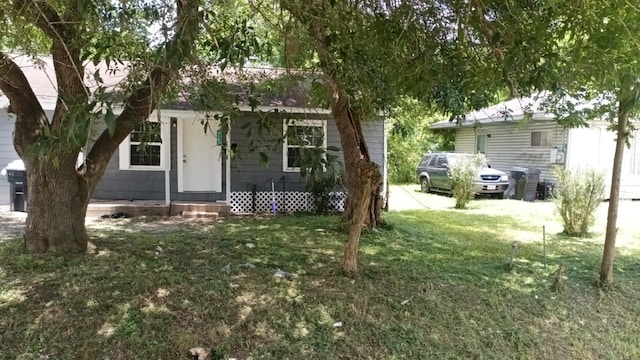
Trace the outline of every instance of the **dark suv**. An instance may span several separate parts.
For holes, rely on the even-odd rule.
[[[428,192],[435,191],[448,193],[452,192],[450,167],[457,162],[464,158],[472,157],[474,155],[459,153],[445,153],[433,153],[425,154],[417,168],[417,177],[423,192]],[[508,175],[501,171],[490,168],[485,162],[478,170],[478,175],[474,183],[476,194],[481,195],[485,194],[501,198],[509,183]]]

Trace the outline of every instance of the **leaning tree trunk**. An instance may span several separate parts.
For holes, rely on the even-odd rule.
[[[624,149],[628,135],[627,128],[629,113],[624,109],[625,107],[620,102],[618,117],[616,146],[613,163],[611,187],[610,192],[607,221],[604,249],[603,254],[600,273],[600,284],[605,285],[613,283],[613,267],[615,252],[615,245],[617,233],[617,223],[619,200],[619,194],[621,178],[621,173]]]
[[[58,159],[59,163],[55,167],[50,160],[26,160],[28,190],[27,195],[27,214],[24,242],[28,252],[71,253],[81,253],[86,251],[89,239],[85,226],[85,217],[90,195],[90,191],[85,180],[76,170],[75,163],[78,155],[68,154],[65,159]]]
[[[348,226],[348,239],[345,249],[343,260],[343,270],[348,273],[357,272],[357,260],[360,236],[363,228],[373,217],[377,223],[380,214],[381,202],[379,191],[382,184],[382,179],[379,166],[370,160],[365,140],[362,134],[360,116],[347,105],[339,100],[331,107],[340,136],[345,165],[346,179],[347,201],[345,216]]]
[[[364,211],[365,212],[364,225],[370,228],[374,228],[378,226],[382,223],[381,216],[381,212],[384,205],[384,200],[381,194],[383,182],[379,166],[376,169],[377,173],[373,174],[371,179],[373,183],[372,187],[367,186],[364,190],[360,184],[363,174],[360,173],[364,170],[356,168],[363,162],[369,162],[375,165],[375,163],[371,162],[370,156],[362,128],[362,120],[360,114],[355,110],[345,105],[333,112],[337,122],[339,119],[343,119],[343,123],[347,128],[341,129],[338,123],[345,161],[345,165],[347,176],[347,196],[344,214],[344,221],[348,224],[359,215],[361,203],[365,197],[368,204]],[[347,145],[342,139],[346,137],[350,137]],[[349,147],[348,155],[346,149],[346,145],[350,146]],[[358,192],[364,192],[366,189],[367,193],[358,194]]]

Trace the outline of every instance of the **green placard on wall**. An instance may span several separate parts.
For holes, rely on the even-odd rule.
[[[223,144],[223,139],[222,132],[219,128],[219,130],[217,130],[216,135],[217,145],[219,146]]]

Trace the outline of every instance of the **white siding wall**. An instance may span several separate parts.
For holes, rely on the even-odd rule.
[[[468,153],[475,153],[475,133],[473,127],[463,127],[458,129],[457,128],[455,139],[455,152]]]
[[[9,117],[5,109],[0,109],[0,169],[4,168],[9,163],[19,158],[14,148],[13,143],[12,135],[14,128],[14,121],[13,117]],[[0,176],[0,205],[9,205],[9,186],[6,176]]]
[[[567,161],[566,165],[568,169],[573,169],[590,167],[602,170],[606,175],[606,190],[605,197],[609,197],[613,160],[615,149],[615,133],[606,129],[606,124],[600,124],[585,128],[571,129],[568,142]],[[621,179],[620,197],[626,199],[640,199],[640,141],[638,138],[640,132],[636,131],[633,136],[629,139],[630,147],[625,149]]]
[[[540,180],[553,180],[552,170],[554,166],[559,165],[550,161],[550,156],[553,148],[562,151],[566,150],[567,136],[567,131],[552,121],[532,120],[524,126],[513,122],[508,122],[484,125],[476,127],[461,127],[456,132],[456,143],[455,148],[456,152],[474,153],[476,149],[476,134],[488,134],[486,152],[487,158],[492,167],[509,173],[512,167],[529,167],[541,169]],[[552,131],[553,137],[551,146],[531,146],[531,131]]]

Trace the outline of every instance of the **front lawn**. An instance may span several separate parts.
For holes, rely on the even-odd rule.
[[[197,346],[213,348],[211,359],[460,359],[561,359],[640,358],[640,264],[637,250],[623,250],[617,258],[616,287],[604,292],[593,287],[601,255],[601,242],[547,235],[547,268],[543,266],[541,231],[535,222],[502,214],[484,215],[471,211],[421,211],[388,213],[389,228],[367,233],[362,240],[359,276],[347,279],[338,270],[344,236],[332,230],[337,218],[314,216],[239,218],[207,222],[154,221],[141,219],[105,220],[89,225],[99,252],[82,257],[52,258],[22,254],[17,240],[0,244],[0,359],[184,359],[189,348]],[[562,263],[567,267],[566,285],[561,293],[550,290],[557,267]],[[512,241],[518,241],[514,271],[507,270]]]

